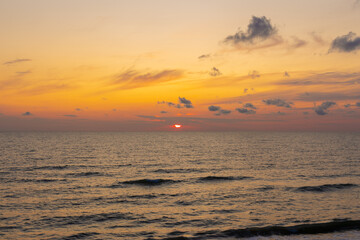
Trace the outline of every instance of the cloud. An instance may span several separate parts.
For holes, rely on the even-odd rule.
[[[344,107],[347,108],[351,106],[351,104],[345,104]]]
[[[307,43],[306,41],[294,36],[292,37],[293,41],[290,45],[290,48],[294,49],[302,47],[308,44]]]
[[[23,116],[32,116],[33,114],[29,112],[26,112],[21,115]]]
[[[354,5],[353,3],[354,7],[356,7],[360,5],[360,0],[355,0]]]
[[[82,109],[78,108],[76,108],[75,111],[82,111]]]
[[[349,100],[358,99],[360,98],[360,94],[357,92],[353,93],[351,92],[346,93],[332,92],[306,92],[308,93],[303,93],[298,96],[295,100],[304,101],[314,102],[315,101],[337,100]]]
[[[220,106],[216,106],[212,105],[208,107],[209,111],[217,111],[221,109],[221,107]]]
[[[221,109],[216,113],[214,115],[216,116],[227,115],[231,113],[232,111],[231,110]]]
[[[221,109],[220,112],[221,114],[226,115],[231,113],[231,110]]]
[[[290,102],[286,102],[285,100],[279,99],[266,99],[268,100],[263,100],[264,103],[268,105],[272,105],[280,107],[292,108],[291,107],[290,105],[294,103]]]
[[[249,109],[251,110],[244,108],[236,108],[236,109],[239,113],[246,114],[255,114],[256,112],[256,111]]]
[[[137,115],[137,117],[148,119],[152,120],[161,121],[166,121],[162,119],[162,118],[154,116],[144,115]]]
[[[70,117],[74,118],[78,116],[76,115],[68,114],[66,115],[62,115],[65,117]]]
[[[286,113],[278,111],[276,114],[282,116],[286,115]]]
[[[177,105],[176,104],[172,102],[162,101],[158,101],[157,104],[166,104],[170,107],[173,106]]]
[[[3,65],[10,65],[22,62],[33,61],[30,59],[17,59],[9,61],[3,63]]]
[[[329,102],[324,102],[319,106],[315,107],[315,109],[314,109],[316,113],[316,114],[321,115],[325,115],[329,113],[326,110],[332,106],[337,104],[335,102],[331,102],[327,101]]]
[[[197,58],[201,60],[202,59],[210,58],[212,56],[209,54],[204,54],[200,56]]]
[[[162,111],[159,113],[164,114],[169,113],[166,111]]]
[[[19,76],[22,76],[28,74],[32,73],[31,72],[30,70],[26,71],[18,71],[15,73]]]
[[[138,71],[132,70],[128,70],[122,73],[115,76],[112,82],[115,85],[117,85],[117,89],[132,89],[150,86],[156,84],[168,82],[179,79],[185,74],[182,70],[171,69],[172,70],[165,70],[158,72],[152,72],[142,73]]]
[[[253,79],[261,77],[260,76],[259,72],[255,70],[254,70],[247,75],[249,76]]]
[[[186,99],[185,97],[181,98],[183,97],[178,97],[179,103],[177,104],[172,102],[164,101],[159,101],[156,103],[161,104],[166,104],[170,107],[181,108],[194,108],[194,106],[193,106],[191,101]]]
[[[193,108],[192,102],[189,100],[187,100],[184,96],[183,98],[179,97],[178,96],[179,102],[181,105],[182,103],[185,108]]]
[[[252,103],[248,103],[244,104],[244,107],[246,108],[257,109]]]
[[[208,107],[208,109],[209,111],[216,112],[214,115],[218,116],[223,115],[227,115],[231,113],[232,112],[231,110],[221,109],[221,107],[220,106],[216,106],[212,105]]]
[[[210,70],[209,75],[214,77],[222,75],[222,74],[219,70],[218,68],[214,67]]]
[[[229,36],[225,38],[224,43],[229,43],[233,45],[237,45],[240,43],[249,43],[253,44],[254,40],[258,40],[262,41],[267,39],[276,34],[277,33],[277,29],[273,26],[271,24],[270,20],[265,17],[266,16],[260,17],[253,16],[249,23],[247,27],[247,31],[245,32],[244,33],[241,29],[233,35],[229,35]]]
[[[360,37],[356,37],[356,34],[352,32],[350,32],[346,35],[340,36],[336,38],[332,41],[331,46],[329,50],[329,52],[337,51],[340,52],[350,52],[355,51],[358,49],[360,49]]]
[[[286,71],[284,73],[284,77],[290,77],[289,73]]]
[[[325,43],[325,39],[324,41],[323,38],[315,32],[311,32],[310,34],[314,41],[319,44],[322,45],[326,44]]]
[[[303,78],[299,78],[290,80],[288,79],[277,82],[277,84],[282,85],[302,86],[319,85],[349,85],[360,84],[360,73],[358,72],[349,73],[345,72],[326,72],[322,73],[318,73],[310,75]]]
[[[357,102],[356,105],[358,107],[360,107],[360,102]]]

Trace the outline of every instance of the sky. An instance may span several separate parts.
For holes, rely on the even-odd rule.
[[[151,0],[75,0],[1,0],[0,5],[0,131],[360,131],[360,0],[305,0],[299,1],[277,0]],[[181,124],[183,128],[174,128],[173,124]]]

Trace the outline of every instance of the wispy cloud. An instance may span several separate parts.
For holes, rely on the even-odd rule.
[[[23,76],[31,73],[31,71],[29,70],[25,71],[18,71],[15,73],[19,76]]]
[[[348,100],[353,100],[358,99],[360,98],[360,94],[357,90],[357,92],[308,92],[299,94],[295,99],[296,100],[312,102],[317,101],[322,101],[331,100],[335,101]]]
[[[206,59],[211,57],[211,54],[204,54],[200,56],[197,58],[200,60]]]
[[[304,40],[294,36],[293,35],[292,40],[289,44],[291,44],[288,46],[292,49],[296,49],[304,46],[307,45],[307,41]]]
[[[175,69],[171,69],[169,70],[165,70],[158,72],[141,72],[134,70],[128,70],[117,75],[112,79],[111,84],[117,89],[121,89],[125,90],[128,89],[132,89],[150,86],[162,83],[168,82],[182,78],[184,75],[184,71]]]
[[[76,115],[71,114],[62,115],[65,117],[69,117],[74,118],[78,116]]]
[[[349,73],[343,72],[327,72],[323,73],[318,73],[314,74],[301,78],[295,78],[290,80],[288,79],[277,82],[277,84],[282,85],[304,86],[317,85],[347,85],[360,84],[360,73],[358,72]]]
[[[3,63],[3,65],[10,65],[23,62],[32,61],[31,59],[17,59],[9,61]]]

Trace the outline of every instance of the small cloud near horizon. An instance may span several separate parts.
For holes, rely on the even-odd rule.
[[[236,108],[236,109],[239,113],[246,114],[256,114],[256,111],[255,111],[251,109],[250,110],[245,108]]]
[[[166,104],[170,107],[181,108],[194,108],[194,107],[191,101],[185,98],[186,97],[180,97],[179,95],[178,99],[179,103],[177,104],[172,102],[164,101],[158,101],[157,104]]]
[[[30,112],[26,112],[21,115],[23,116],[32,116],[34,115]]]
[[[266,99],[268,100],[263,100],[263,102],[267,105],[272,105],[280,107],[291,108],[291,104],[294,104],[291,102],[286,102],[285,100],[279,99]]]
[[[336,103],[334,102],[326,101],[328,102],[324,102],[319,106],[315,107],[315,109],[314,109],[316,114],[321,115],[326,115],[329,113],[326,110],[332,106],[336,105]]]

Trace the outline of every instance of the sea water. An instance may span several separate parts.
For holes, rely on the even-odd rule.
[[[360,133],[247,132],[186,132],[116,133],[39,133],[5,132],[0,134],[0,239],[234,239],[238,238],[261,239],[360,239]]]

